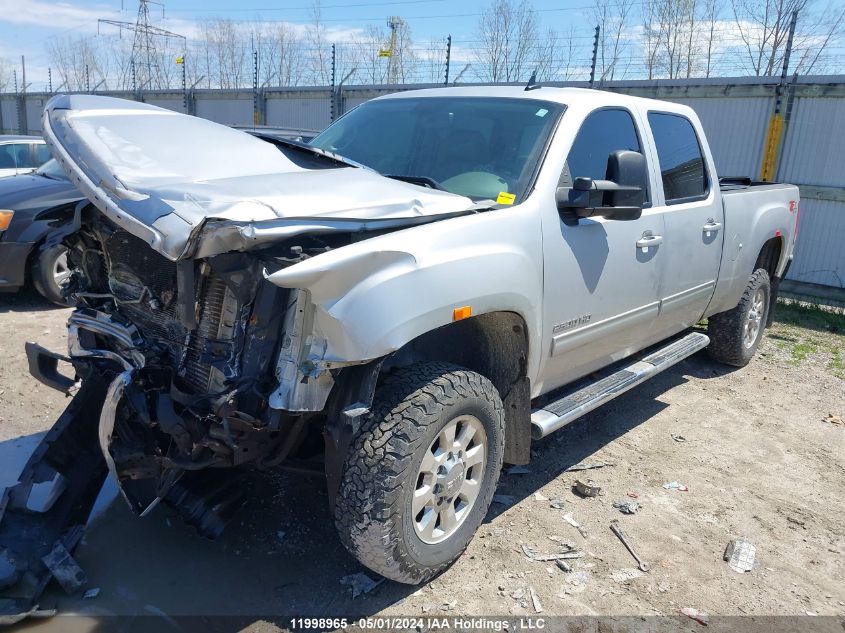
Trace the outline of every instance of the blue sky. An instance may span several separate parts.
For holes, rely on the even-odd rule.
[[[45,50],[45,41],[54,36],[97,34],[97,18],[134,21],[137,11],[137,0],[70,0],[59,2],[49,0],[0,0],[0,57],[14,64],[20,75],[20,55],[26,56],[28,82],[32,82],[34,89],[40,89],[46,79],[46,69],[49,64]],[[415,42],[426,43],[432,38],[439,38],[451,33],[459,48],[462,41],[473,38],[479,14],[488,4],[488,0],[397,0],[322,0],[322,17],[327,27],[340,34],[372,24],[382,25],[390,14],[402,16],[410,24]],[[151,5],[151,15],[159,26],[181,33],[190,32],[192,24],[204,18],[222,16],[240,20],[269,20],[308,24],[311,20],[311,0],[237,0],[170,0],[165,2],[165,19],[161,21],[161,10]],[[589,0],[534,0],[533,4],[544,27],[550,26],[561,31],[569,29],[573,24],[587,36],[591,30]]]

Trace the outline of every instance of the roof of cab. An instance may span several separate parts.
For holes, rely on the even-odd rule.
[[[634,96],[614,92],[583,88],[540,86],[527,91],[523,85],[507,86],[476,85],[466,86],[446,87],[404,91],[378,97],[376,100],[422,97],[473,97],[538,99],[572,106],[577,102],[586,102],[592,106],[617,105],[639,106],[649,109],[658,109],[676,111],[690,111],[689,107],[680,104]]]

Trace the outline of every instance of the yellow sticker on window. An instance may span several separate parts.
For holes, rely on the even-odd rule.
[[[510,193],[506,192],[500,192],[497,197],[496,202],[500,204],[510,205],[514,203],[515,199],[515,194]]]

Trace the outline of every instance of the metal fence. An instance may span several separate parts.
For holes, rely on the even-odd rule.
[[[777,179],[801,186],[801,225],[795,259],[787,279],[817,286],[818,290],[845,289],[845,101],[845,76],[802,77],[782,88],[787,116],[779,155]],[[765,150],[766,134],[776,104],[777,78],[747,78],[605,82],[603,89],[684,103],[694,108],[703,122],[720,174],[759,176]],[[349,86],[333,94],[330,88],[293,88],[229,91],[220,90],[170,91],[135,93],[102,93],[139,100],[173,110],[186,112],[228,125],[263,125],[315,131],[323,129],[334,117],[371,98],[391,92],[431,86],[403,85],[399,86]],[[4,133],[40,134],[40,112],[51,95],[44,93],[0,95],[0,129]],[[587,87],[586,82],[565,82],[546,85]]]

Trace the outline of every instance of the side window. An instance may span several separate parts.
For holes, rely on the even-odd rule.
[[[683,116],[665,113],[649,112],[648,119],[654,138],[660,166],[665,199],[667,204],[684,199],[705,197],[708,192],[708,180],[704,160],[697,136],[691,122]]]
[[[5,146],[12,155],[15,164],[14,166],[18,168],[29,168],[33,167],[32,162],[31,145],[28,143],[16,143]]]
[[[34,144],[35,164],[36,167],[41,166],[51,158],[50,152],[46,144],[41,143],[37,144]]]
[[[607,165],[609,154],[619,150],[629,150],[642,152],[641,146],[633,118],[627,110],[619,109],[603,109],[591,113],[584,121],[574,141],[566,162],[565,171],[561,179],[561,185],[570,186],[575,177],[588,177],[594,179],[606,179]],[[646,191],[646,201],[650,197]]]
[[[3,145],[0,145],[0,169],[12,169],[16,167],[16,160],[14,146],[10,144]]]

